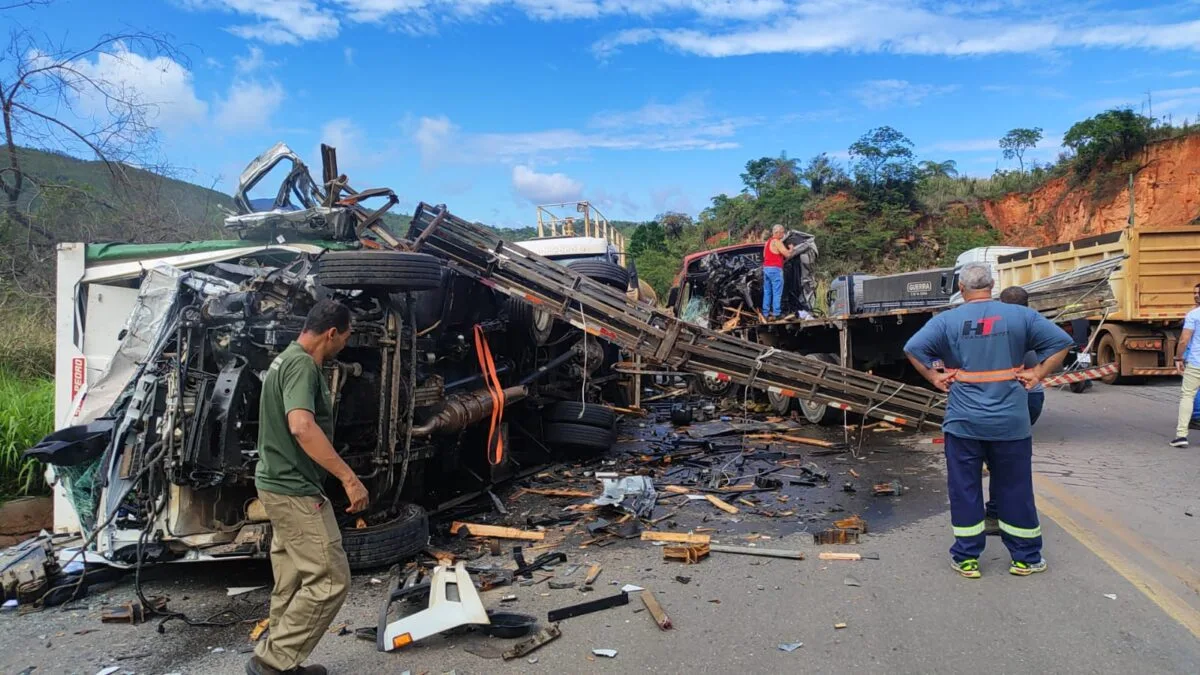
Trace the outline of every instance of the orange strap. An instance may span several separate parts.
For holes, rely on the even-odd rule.
[[[954,381],[958,382],[975,383],[986,383],[1011,381],[1017,379],[1016,375],[1024,369],[1022,368],[1011,368],[991,371],[971,371],[948,369],[947,372],[955,374]]]
[[[504,459],[503,435],[499,433],[505,405],[505,398],[503,388],[500,383],[488,341],[481,325],[477,324],[474,328],[474,339],[477,355],[483,376],[492,401],[492,407],[487,446],[487,456],[491,466],[499,465]]]

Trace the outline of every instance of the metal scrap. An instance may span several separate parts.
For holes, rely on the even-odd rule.
[[[603,483],[603,494],[591,502],[596,505],[617,507],[637,517],[645,517],[651,515],[656,504],[657,496],[652,480],[646,476],[628,476],[620,479],[616,473],[599,473],[595,475]]]

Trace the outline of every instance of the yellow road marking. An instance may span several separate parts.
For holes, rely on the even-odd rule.
[[[1039,488],[1038,509],[1049,517],[1107,564],[1165,612],[1191,632],[1195,638],[1200,639],[1200,614],[1184,600],[1124,555],[1102,541],[1096,532],[1079,522],[1069,514],[1057,499],[1058,490],[1045,489],[1049,480],[1035,474],[1034,483]],[[1046,492],[1056,493],[1052,496]]]
[[[1180,562],[1171,557],[1147,540],[1115,521],[1108,515],[1088,502],[1076,496],[1067,488],[1049,478],[1035,474],[1034,483],[1042,494],[1048,492],[1065,505],[1103,529],[1130,547],[1138,551],[1153,564],[1176,578],[1190,590],[1200,594],[1200,574],[1188,565]]]

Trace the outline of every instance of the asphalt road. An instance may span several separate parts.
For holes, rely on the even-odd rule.
[[[998,539],[992,539],[983,558],[983,580],[958,578],[948,567],[949,523],[946,511],[929,515],[928,504],[946,491],[934,481],[888,503],[891,510],[917,512],[912,519],[892,518],[889,527],[848,550],[878,552],[880,561],[822,562],[801,534],[788,534],[758,545],[807,550],[809,559],[801,561],[720,555],[694,566],[663,562],[659,550],[639,541],[597,550],[567,552],[574,562],[600,562],[604,568],[594,593],[549,589],[545,584],[500,589],[482,594],[485,606],[498,606],[501,595],[517,594],[513,610],[545,617],[546,610],[615,593],[618,584],[633,583],[656,591],[675,628],[660,633],[634,596],[629,605],[563,621],[563,637],[524,659],[508,662],[478,656],[512,643],[473,635],[432,638],[402,652],[385,655],[351,636],[326,636],[312,657],[337,672],[489,673],[694,672],[955,673],[964,671],[1086,673],[1105,672],[1200,673],[1200,550],[1199,431],[1192,450],[1169,449],[1177,383],[1134,388],[1098,387],[1083,395],[1050,391],[1046,411],[1035,432],[1036,480],[1050,571],[1025,579],[1007,574],[1007,555]],[[242,668],[248,625],[217,631],[171,624],[161,637],[151,624],[133,627],[101,625],[96,619],[97,597],[87,610],[0,617],[0,672],[94,673],[110,663],[137,673],[237,673]],[[270,582],[264,566],[208,567],[157,571],[153,583],[191,611],[224,605],[224,586]],[[373,625],[383,587],[361,576],[335,624]],[[937,465],[940,446],[915,445],[907,458],[919,465]],[[744,544],[744,527],[730,526],[721,541]],[[591,655],[594,647],[618,650],[614,660]],[[851,465],[866,475],[872,468],[871,459]],[[804,645],[789,654],[777,645],[797,642]],[[129,589],[121,585],[107,594],[122,599]],[[265,600],[265,590],[247,598],[250,605]],[[687,585],[674,579],[678,574],[692,577]]]

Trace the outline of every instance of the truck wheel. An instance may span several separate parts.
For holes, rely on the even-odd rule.
[[[342,529],[342,542],[351,570],[356,571],[385,567],[412,557],[427,547],[429,540],[429,525],[425,510],[417,504],[403,504],[396,518],[380,524],[360,529]]]
[[[1119,385],[1138,384],[1142,382],[1143,378],[1123,376],[1120,373],[1120,353],[1117,341],[1112,333],[1105,333],[1100,339],[1097,346],[1097,366],[1101,366],[1116,362],[1118,369],[1117,373],[1100,378],[1104,383],[1112,385]]]
[[[552,423],[564,423],[594,427],[611,431],[615,426],[616,420],[615,412],[606,406],[598,404],[589,404],[585,406],[581,403],[576,401],[564,401],[553,404],[547,408],[544,416],[546,421]]]
[[[628,271],[615,263],[597,260],[580,260],[569,264],[570,269],[582,275],[621,291],[627,291],[629,280]]]
[[[800,409],[805,419],[814,424],[825,426],[832,426],[841,423],[844,418],[843,411],[831,407],[823,403],[819,403],[803,399],[798,399]],[[841,362],[837,355],[819,353],[807,355],[811,358],[833,365],[837,365]]]
[[[419,291],[440,288],[444,262],[434,256],[421,253],[397,251],[344,251],[326,253],[320,258],[317,274],[317,283],[328,288],[339,289],[374,289],[392,291]]]
[[[697,375],[688,379],[688,386],[690,391],[694,394],[700,396],[714,398],[724,398],[732,395],[735,390],[735,383],[731,380],[716,380],[703,375]]]
[[[781,416],[787,415],[791,410],[793,403],[793,399],[789,397],[768,390],[767,394],[770,407],[772,411]]]
[[[569,446],[575,448],[597,451],[610,449],[616,443],[616,434],[615,430],[580,424],[566,423],[550,423],[545,426],[545,442],[551,446]]]
[[[537,346],[543,346],[548,342],[553,331],[555,321],[553,315],[546,311],[535,307],[526,302],[511,297],[507,299],[509,312],[510,332],[521,343],[529,342]]]

